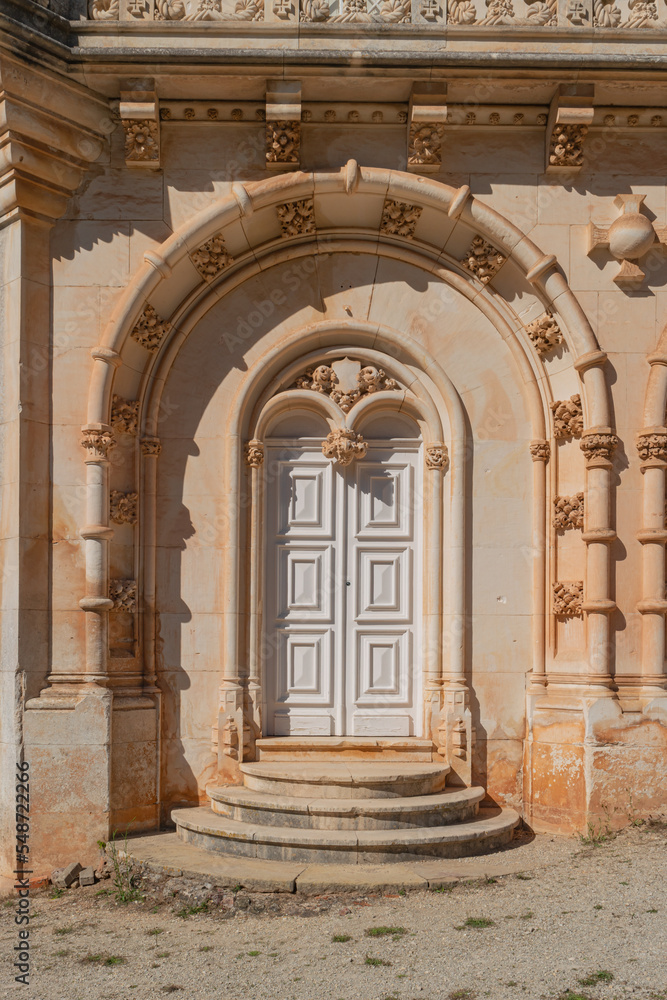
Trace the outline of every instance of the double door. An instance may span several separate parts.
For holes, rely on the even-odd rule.
[[[366,456],[343,468],[322,456],[320,442],[276,443],[267,454],[265,595],[264,600],[264,679],[267,696],[267,735],[332,736],[418,736],[421,554],[420,539],[421,513],[416,486],[420,442],[405,440],[398,442],[370,442]]]

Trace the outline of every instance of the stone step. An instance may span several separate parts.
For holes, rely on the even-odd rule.
[[[424,796],[381,798],[312,798],[279,795],[269,792],[259,792],[243,786],[224,786],[207,789],[213,812],[237,821],[253,824],[324,830],[391,830],[443,826],[471,819],[477,814],[479,805],[484,796],[484,788],[454,788]]]
[[[274,761],[315,760],[320,761],[343,760],[366,760],[431,762],[433,758],[434,744],[430,739],[410,738],[339,737],[270,737],[257,740],[256,744],[259,761]]]
[[[398,762],[391,764],[377,761],[315,762],[304,761],[280,762],[260,762],[242,763],[240,767],[246,788],[282,796],[316,798],[324,795],[328,798],[389,798],[427,795],[444,789],[449,766],[444,764]]]
[[[520,822],[518,814],[510,809],[482,809],[475,819],[448,826],[395,830],[319,830],[264,826],[240,822],[218,815],[206,806],[172,810],[172,816],[180,839],[209,851],[254,858],[311,863],[374,863],[410,861],[432,857],[449,858],[472,856],[495,850],[509,843],[514,829]]]

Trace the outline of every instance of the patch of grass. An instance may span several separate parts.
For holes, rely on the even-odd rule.
[[[366,929],[366,936],[373,937],[391,936],[395,938],[399,938],[407,933],[406,928],[402,927],[381,926]]]
[[[596,904],[592,907],[596,910],[602,910],[603,908],[602,904]]]
[[[585,978],[578,980],[579,985],[586,986],[593,986],[602,983],[608,983],[614,980],[614,974],[606,970],[599,970],[590,974]]]
[[[268,957],[278,957],[278,953],[268,953]]]
[[[529,910],[524,913],[520,915],[520,919],[527,920],[528,920],[532,919],[534,915],[532,911]]]
[[[211,950],[212,950],[213,946],[207,945],[203,945],[199,947],[199,952],[207,952]]]
[[[596,821],[589,821],[587,824],[587,833],[578,835],[581,845],[596,847],[615,838],[616,834],[612,831],[608,816],[604,819],[600,818]]]
[[[526,875],[522,873],[517,873],[515,877],[519,880],[530,880],[533,878],[530,876]]]
[[[65,957],[69,955],[70,953],[68,950],[62,949],[54,953],[54,957]]]
[[[576,993],[569,990],[566,993],[561,995],[557,1000],[591,1000],[589,995],[576,992]]]
[[[54,899],[58,899],[65,894],[65,890],[54,886],[48,898]],[[11,900],[9,904],[11,905]]]
[[[114,871],[113,877],[114,895],[117,902],[124,904],[143,900],[143,896],[136,883],[136,878],[132,871],[132,861],[128,853],[127,841],[128,837],[128,827],[123,838],[124,848],[122,858],[119,853],[116,842],[116,831],[114,831],[110,845],[106,845],[111,859]]]
[[[653,908],[646,910],[647,913],[657,913],[659,909]]]
[[[405,896],[407,895],[406,890],[401,888],[401,889],[398,890],[398,894],[401,896]]]
[[[234,894],[238,893],[242,888],[243,887],[239,884],[235,885],[237,886],[232,887],[230,891]]]
[[[622,885],[627,886],[630,884],[626,881],[621,881],[619,884]]]
[[[509,987],[514,987],[518,986],[518,982],[516,981],[507,981],[505,985]]]
[[[365,965],[377,967],[378,966],[390,966],[391,962],[372,956],[367,954],[364,961]]]
[[[486,877],[485,882],[487,884],[496,884],[498,880],[494,877]]]
[[[353,939],[352,938],[351,935],[343,934],[334,934],[332,937],[332,942],[337,943],[345,943]]]
[[[112,895],[112,890],[108,889],[101,889],[97,891],[96,890],[95,896],[107,896]]]
[[[469,927],[478,929],[482,929],[495,926],[495,922],[489,918],[482,918],[468,917],[464,922],[461,928],[456,929],[461,929],[465,927]]]
[[[254,957],[258,956],[262,953],[261,952],[257,950],[252,950],[247,953],[248,956]]]
[[[197,905],[186,906],[177,912],[177,916],[185,919],[191,915],[195,915],[202,912],[208,912],[208,902],[204,902]]]
[[[53,933],[59,936],[65,935],[73,932],[74,928],[71,926],[67,926],[59,928],[54,928]]]
[[[123,956],[108,955],[102,955],[98,954],[94,955],[89,954],[80,960],[81,964],[96,964],[106,966],[113,966],[123,964],[127,961]]]
[[[447,884],[443,884],[436,887],[430,888],[430,892],[441,893],[451,893],[455,886],[454,882]]]
[[[474,1000],[476,994],[472,990],[468,989],[461,989],[453,991],[448,994],[448,1000]]]
[[[160,952],[162,953],[157,953],[156,957],[162,959],[166,958],[170,956],[170,952]]]

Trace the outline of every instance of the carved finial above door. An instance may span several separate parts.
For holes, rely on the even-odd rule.
[[[323,364],[307,370],[303,375],[298,377],[292,387],[314,391],[325,394],[343,410],[346,414],[358,400],[368,394],[383,390],[399,390],[400,386],[395,380],[387,377],[385,371],[372,365],[362,366],[361,362],[346,357],[329,365]]]

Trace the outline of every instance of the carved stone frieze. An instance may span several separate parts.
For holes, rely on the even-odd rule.
[[[583,603],[583,581],[571,581],[567,582],[558,582],[553,585],[553,611],[554,615],[562,617],[582,617],[583,613],[582,605]]]
[[[110,450],[116,446],[116,442],[113,433],[110,429],[84,429],[81,443],[88,453],[90,461],[106,461]]]
[[[482,237],[476,234],[473,239],[469,249],[460,260],[465,269],[475,276],[484,284],[489,283],[506,261],[506,257],[491,244]]]
[[[170,328],[170,324],[158,316],[154,307],[149,304],[145,308],[132,331],[131,335],[134,340],[149,351],[153,352],[157,351]]]
[[[572,437],[580,437],[583,431],[583,415],[580,395],[574,394],[569,400],[555,401],[551,404],[554,420],[554,437],[560,439]]]
[[[326,395],[346,413],[364,396],[383,390],[400,390],[398,382],[387,376],[384,370],[371,365],[363,366],[358,362],[345,359],[330,366],[323,364],[308,370],[296,379],[293,388],[306,389]]]
[[[614,434],[610,432],[594,432],[590,433],[586,433],[581,440],[580,447],[588,461],[594,460],[607,462],[610,461],[618,444],[618,437]]]
[[[422,207],[416,206],[406,203],[387,199],[384,204],[383,213],[380,226],[380,232],[386,235],[394,235],[410,239],[414,237],[416,225],[422,213]]]
[[[328,434],[326,439],[322,443],[322,452],[324,456],[343,466],[349,466],[353,460],[363,457],[367,451],[367,445],[362,436],[349,429],[343,428],[337,428]]]
[[[138,495],[135,491],[127,493],[115,490],[110,491],[110,519],[118,524],[125,523],[133,525],[137,523],[137,509]]]
[[[333,0],[301,0],[300,20],[304,22],[359,23],[383,22],[389,24],[409,23],[411,19],[411,5],[410,0],[362,0],[342,0],[341,4],[335,4]],[[335,13],[336,7],[341,12]]]
[[[300,148],[301,124],[299,120],[266,121],[266,158],[267,164],[289,164],[298,165],[300,158]]]
[[[222,236],[218,235],[212,238],[190,254],[191,260],[204,279],[210,280],[217,276],[223,269],[233,262],[233,258],[226,249]]]
[[[540,356],[544,356],[554,350],[557,346],[563,342],[563,336],[559,326],[551,311],[547,310],[543,315],[526,326],[527,333],[534,345],[537,352]]]
[[[113,603],[111,611],[116,611],[136,612],[137,608],[137,585],[135,580],[129,579],[112,579],[109,583],[109,597]]]
[[[148,119],[141,120],[127,119],[121,119],[125,133],[125,158],[128,163],[137,162],[157,162],[160,158],[159,133],[159,122]]]
[[[618,28],[622,19],[622,14],[620,9],[615,5],[614,0],[594,0],[593,11],[593,23],[595,27],[610,28]]]
[[[127,400],[114,393],[112,398],[111,419],[111,425],[118,431],[128,434],[137,434],[138,418],[139,400]]]
[[[264,445],[260,440],[254,439],[247,443],[245,450],[245,460],[247,465],[252,468],[260,468],[264,461]]]
[[[278,206],[277,211],[278,217],[281,224],[281,233],[282,237],[302,236],[316,233],[313,199],[304,199],[298,201],[288,202]]]
[[[444,443],[438,442],[426,447],[425,453],[426,459],[426,467],[432,470],[447,470],[449,463],[449,459],[447,447]]]
[[[553,526],[559,530],[563,530],[583,528],[584,520],[584,493],[580,492],[572,496],[556,496],[554,499],[554,509]]]
[[[588,131],[588,125],[576,124],[556,124],[551,135],[549,153],[549,166],[554,167],[581,167],[583,163],[583,151],[584,141]]]
[[[541,461],[546,463],[550,457],[550,445],[548,441],[544,440],[536,440],[531,442],[530,447],[530,451],[533,462]]]
[[[436,168],[442,164],[442,140],[444,133],[444,125],[441,121],[433,123],[411,124],[409,132],[408,149],[408,166],[432,167]]]
[[[212,21],[231,20],[254,21],[264,21],[264,0],[237,0],[232,9],[232,5],[221,0],[156,0],[154,15],[154,20]]]

